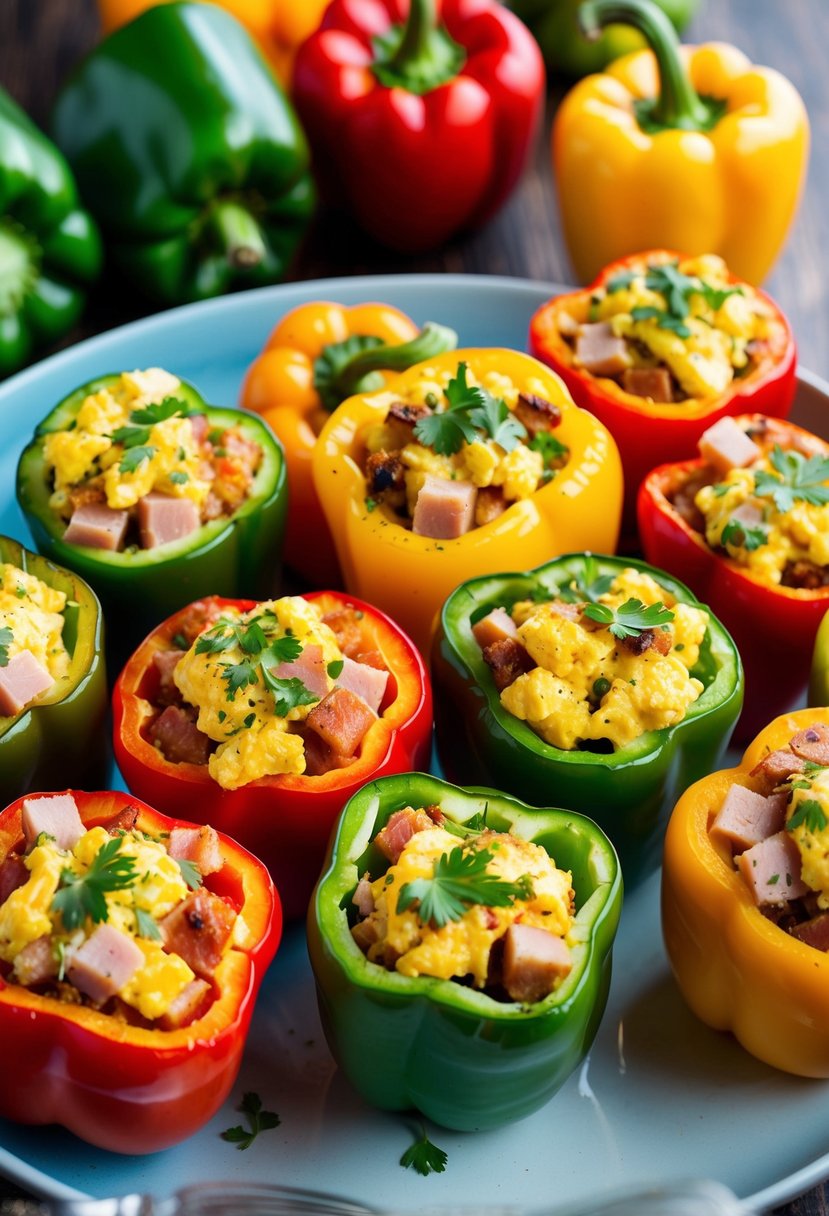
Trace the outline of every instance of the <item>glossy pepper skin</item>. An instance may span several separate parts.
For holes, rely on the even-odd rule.
[[[312,480],[312,459],[318,436],[330,412],[355,392],[379,390],[398,371],[457,344],[457,336],[445,327],[429,325],[422,332],[403,312],[379,302],[348,306],[322,301],[299,306],[281,319],[270,335],[264,349],[247,372],[240,396],[240,405],[263,416],[282,443],[285,454],[291,506],[285,539],[285,561],[313,585],[332,585],[339,582],[336,551]]]
[[[53,126],[56,140],[74,168],[82,194],[101,225],[114,263],[149,299],[165,307],[281,280],[313,209],[314,198],[305,140],[292,109],[244,28],[216,5],[179,2],[154,6],[104,40],[75,70],[57,98]]]
[[[103,616],[96,595],[81,578],[28,551],[11,538],[0,536],[0,564],[9,563],[31,574],[67,595],[63,639],[70,656],[69,671],[37,704],[10,718],[0,716],[0,803],[5,804],[32,789],[46,786],[59,774],[61,779],[92,783],[103,780],[106,762],[103,729],[108,700],[103,644]]]
[[[829,606],[829,586],[811,590],[770,584],[709,547],[704,535],[691,526],[676,509],[672,500],[678,489],[704,465],[699,459],[659,466],[642,483],[638,505],[639,532],[645,556],[654,564],[681,575],[726,625],[736,641],[745,669],[747,701],[737,728],[737,738],[747,740],[773,715],[790,708],[806,689],[816,632]],[[777,422],[773,433],[784,445],[796,436],[803,437],[812,450],[829,456],[829,444],[789,422]],[[747,415],[735,419],[743,429],[760,423],[761,415]]]
[[[100,273],[102,253],[97,227],[88,212],[81,208],[73,175],[62,154],[0,88],[0,263],[4,267],[0,290],[0,377],[15,371],[44,346],[57,340],[74,325],[82,313],[88,289]]]
[[[518,562],[532,567],[553,554],[583,547],[598,551],[616,548],[622,497],[621,467],[616,446],[607,430],[587,412],[575,407],[559,378],[530,357],[510,350],[476,349],[444,354],[408,370],[393,383],[398,396],[414,383],[464,362],[479,380],[492,372],[508,376],[519,390],[540,395],[559,407],[563,418],[554,435],[569,448],[569,460],[554,478],[529,498],[513,503],[496,520],[449,540],[420,536],[385,519],[383,511],[366,507],[366,483],[359,466],[362,456],[361,433],[366,426],[383,422],[395,397],[391,390],[349,399],[328,420],[315,450],[313,465],[315,486],[335,542],[347,589],[388,611],[427,654],[435,616],[458,582],[482,573],[493,573]]]
[[[596,30],[607,21],[631,23],[644,34],[651,48],[615,61],[604,74],[587,77],[572,89],[558,110],[553,128],[552,149],[562,223],[571,261],[579,281],[590,282],[602,267],[623,255],[656,246],[686,250],[689,254],[716,253],[723,257],[735,275],[755,285],[761,282],[778,256],[797,207],[808,161],[809,129],[804,103],[790,82],[774,70],[755,66],[735,47],[720,42],[680,49],[674,28],[661,10],[643,0],[587,0],[580,10],[584,29]],[[745,222],[751,213],[763,213],[763,226]]]
[[[751,743],[737,768],[715,772],[693,785],[678,802],[668,826],[662,880],[662,924],[666,948],[673,972],[685,1000],[699,1018],[714,1029],[730,1031],[749,1052],[773,1067],[802,1076],[829,1078],[829,955],[794,938],[761,913],[725,847],[712,841],[708,829],[729,788],[734,782],[752,787],[749,772],[768,752],[783,748],[798,731],[827,719],[827,708],[801,710],[775,718]]]
[[[525,166],[541,116],[545,68],[536,42],[516,16],[491,0],[332,0],[318,30],[300,48],[295,63],[293,96],[314,152],[316,166],[331,194],[344,202],[364,228],[381,243],[402,251],[422,251],[440,246],[456,232],[484,222],[506,200]]]
[[[829,705],[829,605],[821,621],[816,634],[812,658],[808,692],[808,705],[813,706],[822,706]]]
[[[230,947],[214,972],[215,1000],[203,1016],[182,1029],[167,1031],[131,1026],[88,1006],[61,1001],[0,979],[0,1031],[5,1047],[0,1116],[28,1125],[59,1123],[94,1146],[125,1154],[145,1154],[167,1148],[193,1134],[218,1111],[237,1075],[258,989],[280,941],[282,921],[279,898],[262,864],[228,837],[220,837],[224,868],[205,878],[204,887],[227,899],[243,917],[248,934],[243,944]],[[123,791],[89,793],[70,790],[86,827],[108,821],[128,806],[139,809],[137,827],[153,836],[192,824],[162,815]],[[22,797],[0,812],[0,856],[4,856],[22,842]]]
[[[81,574],[94,588],[104,604],[105,613],[117,621],[118,641],[133,645],[162,618],[203,594],[268,594],[276,583],[287,504],[287,482],[281,446],[261,419],[240,411],[209,406],[192,386],[183,382],[176,394],[192,409],[206,415],[211,427],[235,427],[262,447],[263,456],[248,498],[233,515],[208,522],[191,535],[155,549],[113,552],[65,543],[62,539],[66,524],[49,506],[51,491],[43,454],[45,434],[67,427],[89,394],[119,381],[117,373],[86,383],[64,399],[37,427],[33,441],[23,450],[17,470],[17,496],[39,552]]]
[[[751,411],[778,417],[787,417],[796,391],[797,347],[787,318],[765,293],[757,292],[781,328],[778,342],[764,351],[751,373],[734,379],[724,393],[672,403],[661,403],[627,392],[611,378],[594,376],[574,364],[574,348],[565,341],[558,326],[561,315],[620,273],[654,260],[683,259],[686,255],[664,250],[653,250],[621,258],[604,268],[590,287],[552,299],[535,313],[530,323],[529,352],[552,368],[562,378],[577,404],[595,414],[613,434],[622,458],[626,491],[622,532],[629,537],[635,533],[637,495],[640,484],[651,470],[667,461],[689,459],[697,455],[697,444],[702,433],[722,416]]]
[[[428,676],[418,652],[396,624],[374,608],[352,597],[332,592],[311,592],[304,597],[328,612],[351,606],[363,613],[361,625],[368,650],[379,650],[392,674],[381,717],[368,730],[355,763],[317,777],[289,775],[263,778],[234,790],[225,790],[210,777],[206,766],[168,761],[143,735],[155,712],[148,698],[154,685],[153,654],[169,647],[187,613],[182,611],[159,625],[136,650],[117,679],[113,697],[113,735],[116,760],[129,788],[163,809],[184,813],[195,821],[210,824],[239,840],[267,865],[279,889],[287,918],[303,917],[323,859],[332,824],[349,797],[367,781],[386,773],[399,773],[417,765],[428,766],[431,748],[432,700]],[[205,602],[246,611],[254,607],[254,601],[210,598]]]
[[[604,1011],[610,979],[611,950],[621,910],[622,886],[617,856],[608,840],[593,822],[567,811],[534,808],[493,790],[462,789],[419,772],[370,782],[347,803],[333,836],[327,861],[309,909],[307,926],[309,950],[325,1033],[334,1056],[350,1082],[370,1104],[390,1111],[414,1108],[440,1125],[459,1130],[487,1130],[526,1116],[550,1100],[588,1051]],[[512,833],[542,846],[560,868],[571,871],[577,916],[570,938],[574,966],[569,976],[545,1000],[527,1005],[497,1001],[472,987],[431,977],[408,977],[368,961],[350,934],[351,896],[365,871],[378,878],[389,864],[370,843],[396,809],[438,804],[449,818],[461,823],[485,811],[488,828]]]
[[[708,639],[694,673],[706,687],[676,726],[645,733],[629,745],[610,754],[559,749],[543,741],[527,724],[505,710],[471,625],[490,610],[538,595],[554,597],[558,588],[584,579],[584,554],[570,554],[525,573],[504,574],[470,580],[458,587],[445,603],[433,650],[432,675],[435,692],[437,743],[441,762],[450,779],[494,785],[533,803],[554,792],[559,803],[593,818],[612,840],[620,856],[628,889],[658,866],[665,824],[678,794],[721,760],[742,704],[742,670],[735,644],[714,616],[709,618]],[[693,594],[678,580],[641,562],[602,556],[595,558],[597,575],[616,575],[629,566],[650,575],[680,602],[699,605]]]

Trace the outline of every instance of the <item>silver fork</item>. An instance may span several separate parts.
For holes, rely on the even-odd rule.
[[[149,1195],[133,1194],[117,1198],[66,1200],[8,1200],[0,1204],[0,1216],[412,1216],[404,1213],[362,1205],[338,1196],[277,1185],[216,1182],[189,1185],[159,1200]],[[416,1209],[419,1216],[756,1216],[756,1209],[752,1209],[721,1184],[706,1180],[692,1180],[621,1191],[609,1196],[562,1206],[551,1205],[479,1207],[459,1205]]]

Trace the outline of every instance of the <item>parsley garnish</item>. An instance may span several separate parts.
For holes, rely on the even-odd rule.
[[[134,909],[136,921],[137,935],[150,940],[161,940],[161,933],[157,922],[150,912],[137,907]]]
[[[378,500],[367,496],[364,500],[365,506],[368,513],[371,513],[380,505]]]
[[[63,869],[60,878],[61,887],[53,897],[52,908],[61,915],[65,928],[70,932],[80,927],[88,916],[95,924],[108,920],[108,909],[104,893],[125,889],[133,885],[136,879],[135,861],[133,857],[120,853],[122,838],[116,836],[107,841],[98,851],[84,875],[80,876],[68,869]]]
[[[659,327],[675,332],[680,338],[688,338],[692,332],[685,322],[690,312],[690,297],[699,294],[713,311],[717,311],[729,296],[742,293],[741,287],[716,288],[697,276],[690,276],[680,271],[678,261],[649,266],[645,272],[623,271],[611,277],[606,284],[609,293],[629,288],[637,277],[643,277],[645,287],[662,295],[666,303],[665,311],[653,306],[634,307],[631,311],[631,316],[634,321],[654,319]]]
[[[486,829],[487,825],[486,821],[487,811],[486,808],[483,813],[477,813],[462,824],[446,818],[441,826],[451,834],[463,838],[479,834]]]
[[[176,858],[183,879],[188,888],[192,890],[198,889],[202,884],[202,877],[200,869],[197,863],[187,859]]]
[[[790,511],[798,500],[818,507],[829,503],[829,485],[825,484],[829,479],[829,457],[818,455],[805,458],[800,452],[783,450],[776,444],[769,459],[776,473],[761,470],[754,473],[755,494],[762,497],[771,497],[780,513]]]
[[[675,332],[677,336],[684,339],[690,337],[692,332],[682,317],[675,316],[666,310],[660,309],[654,306],[640,306],[632,308],[630,316],[634,322],[652,319],[656,321],[659,328]]]
[[[730,519],[726,524],[721,533],[721,545],[746,549],[747,553],[753,551],[769,541],[767,531],[761,527],[747,527],[735,519]]]
[[[344,668],[344,659],[340,659],[329,662],[327,666],[327,673],[331,678],[336,680],[341,674]]]
[[[557,593],[558,598],[568,603],[595,602],[610,591],[615,575],[599,575],[597,562],[591,554],[584,558],[582,580],[574,578],[565,586],[558,588]]]
[[[630,598],[616,610],[605,604],[595,603],[587,604],[583,610],[583,615],[600,624],[608,626],[611,634],[620,639],[631,636],[636,636],[645,630],[661,627],[674,619],[675,613],[660,602],[646,606],[639,599]]]
[[[438,454],[451,455],[459,451],[463,443],[474,443],[478,437],[478,431],[482,431],[506,451],[514,449],[527,432],[523,425],[512,413],[504,402],[478,386],[470,386],[467,381],[467,364],[460,362],[455,375],[444,390],[448,408],[419,419],[414,428],[415,437],[425,446],[430,447]]]
[[[189,649],[189,641],[183,633],[177,632],[171,639],[175,647],[185,651]]]
[[[540,452],[544,469],[553,469],[557,462],[569,455],[569,449],[548,431],[541,431],[530,440],[528,445],[531,450]]]
[[[226,1141],[234,1143],[239,1150],[245,1150],[249,1148],[260,1132],[278,1127],[282,1121],[276,1113],[262,1109],[262,1101],[258,1094],[251,1092],[246,1092],[243,1097],[237,1109],[247,1117],[249,1127],[245,1128],[239,1125],[227,1129],[221,1133],[221,1138]]]
[[[825,813],[819,802],[814,799],[803,799],[792,814],[786,825],[787,830],[791,831],[800,826],[804,826],[806,831],[815,834],[823,831],[829,822]]]
[[[257,665],[247,658],[236,664],[223,663],[222,679],[227,683],[226,700],[233,701],[238,691],[258,683]]]
[[[151,460],[155,455],[157,449],[153,446],[142,446],[131,446],[124,453],[119,465],[119,471],[123,473],[135,473],[143,462]]]
[[[113,442],[122,443],[127,450],[148,444],[152,426],[180,414],[187,415],[193,412],[189,410],[185,403],[174,397],[167,397],[158,403],[150,404],[143,408],[130,412],[130,424],[118,428],[110,435]]]
[[[262,662],[270,664],[275,663],[292,662],[301,656],[303,649],[303,645],[298,639],[292,636],[287,635],[275,640],[262,655]]]
[[[189,480],[189,475],[187,472],[179,471],[174,471],[169,474],[169,480],[172,484],[181,485],[186,484]]]
[[[301,679],[295,677],[284,679],[274,677],[263,663],[262,668],[264,682],[274,695],[275,701],[275,711],[278,716],[285,717],[289,711],[297,707],[314,704],[321,700],[319,696],[308,689]]]
[[[439,1173],[444,1172],[447,1160],[446,1152],[430,1142],[426,1134],[425,1128],[421,1125],[421,1137],[412,1144],[403,1154],[400,1159],[400,1165],[406,1168],[413,1168],[420,1174],[427,1177],[431,1172]]]
[[[398,895],[397,912],[404,911],[415,902],[419,903],[418,915],[424,923],[433,923],[438,929],[451,921],[461,920],[469,906],[507,907],[517,898],[526,899],[532,898],[533,890],[529,876],[524,876],[513,883],[487,871],[487,867],[494,854],[488,849],[465,851],[460,845],[448,853],[442,854],[435,863],[432,877],[416,879],[403,885]]]
[[[11,628],[4,627],[0,629],[0,667],[7,667],[9,660],[9,655],[8,650],[13,641],[13,634]]]
[[[470,417],[474,425],[485,432],[506,452],[513,450],[527,434],[526,428],[513,414],[503,400],[496,398],[486,391],[481,389],[483,400],[480,406],[471,411]]]

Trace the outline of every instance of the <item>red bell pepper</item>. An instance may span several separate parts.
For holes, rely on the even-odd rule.
[[[205,1014],[184,1028],[168,1031],[132,1026],[87,1005],[68,1003],[0,979],[0,1038],[4,1046],[0,1088],[0,1116],[27,1124],[59,1123],[97,1147],[127,1154],[144,1154],[166,1148],[193,1134],[216,1113],[228,1094],[237,1076],[258,988],[279,944],[282,927],[281,902],[263,865],[231,839],[219,837],[224,866],[203,880],[206,888],[228,900],[244,918],[249,944],[232,946],[220,961],[214,976],[215,999]],[[86,828],[109,821],[128,806],[139,809],[137,828],[153,835],[192,825],[163,815],[124,792],[71,792]],[[23,840],[22,815],[23,797],[0,812],[0,861]]]
[[[384,244],[405,251],[422,251],[442,244],[457,231],[483,222],[503,203],[517,181],[529,155],[542,110],[545,72],[539,46],[518,18],[494,0],[358,0],[332,0],[319,29],[301,47],[294,65],[293,97],[315,155],[317,172],[331,196],[341,196],[366,230]]]
[[[790,709],[803,694],[807,684],[816,632],[829,606],[829,585],[813,590],[771,584],[708,545],[704,535],[693,527],[673,503],[678,491],[699,474],[705,462],[700,459],[662,465],[651,472],[641,486],[638,503],[638,522],[643,551],[649,562],[679,576],[726,626],[737,644],[744,665],[746,689],[745,706],[734,736],[742,741],[755,735],[770,719]],[[829,455],[829,444],[789,422],[770,420],[765,447],[774,444]],[[761,422],[758,414],[735,418],[743,429]]]
[[[564,381],[576,403],[594,414],[610,431],[616,441],[622,458],[626,489],[622,528],[623,536],[629,543],[635,533],[637,492],[648,472],[664,462],[691,459],[696,455],[698,439],[719,417],[751,411],[785,419],[791,407],[796,387],[796,345],[787,318],[764,292],[752,287],[780,325],[778,338],[760,352],[751,371],[733,381],[723,393],[671,403],[657,402],[625,391],[613,378],[592,375],[574,364],[574,349],[561,332],[558,322],[565,311],[577,319],[587,319],[591,296],[615,276],[656,260],[684,260],[686,255],[664,250],[654,250],[627,256],[605,267],[591,286],[550,300],[535,313],[530,324],[529,351],[551,367]],[[733,284],[741,282],[733,276],[728,277]]]
[[[432,700],[428,676],[421,657],[408,637],[385,615],[354,597],[332,592],[312,592],[303,597],[319,605],[325,614],[350,606],[363,614],[360,622],[365,650],[379,650],[391,674],[385,705],[363,739],[358,758],[350,765],[319,776],[285,775],[262,778],[230,791],[222,788],[209,774],[206,765],[170,762],[146,737],[146,729],[156,712],[150,700],[154,681],[153,654],[171,647],[190,610],[185,609],[161,623],[134,652],[116,682],[113,700],[115,756],[128,787],[163,809],[185,814],[196,822],[207,823],[232,836],[266,864],[279,889],[286,918],[303,917],[323,861],[330,831],[345,802],[368,781],[380,776],[428,768],[431,748]],[[254,601],[210,598],[202,602],[247,611],[255,606]]]

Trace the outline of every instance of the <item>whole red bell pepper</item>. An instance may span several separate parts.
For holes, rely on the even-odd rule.
[[[62,1001],[0,978],[0,1038],[4,1046],[0,1080],[0,1116],[27,1124],[59,1123],[93,1145],[119,1153],[142,1154],[164,1149],[195,1133],[221,1106],[236,1079],[259,985],[281,938],[282,918],[279,898],[263,865],[231,839],[219,837],[224,866],[204,879],[204,887],[229,901],[244,920],[248,936],[228,949],[213,974],[215,998],[203,1016],[181,1029],[165,1030],[131,1026],[91,1006]],[[138,808],[137,828],[154,836],[192,824],[162,815],[125,792],[71,792],[86,828],[110,821],[127,807]],[[23,797],[0,812],[0,862],[23,841]]]
[[[318,174],[331,197],[342,198],[364,228],[384,244],[407,252],[438,247],[457,231],[484,222],[507,198],[527,161],[542,110],[545,77],[542,57],[536,41],[517,17],[492,0],[332,0],[319,29],[300,48],[294,68],[293,98],[311,144]]]
[[[358,758],[351,764],[320,776],[284,775],[260,778],[234,790],[224,789],[210,776],[206,765],[170,762],[146,737],[147,728],[157,711],[150,699],[155,678],[153,655],[169,648],[187,620],[189,607],[161,623],[134,652],[116,682],[113,699],[114,756],[130,789],[162,809],[180,813],[232,836],[266,864],[278,887],[286,917],[302,918],[319,873],[333,823],[346,801],[370,779],[429,767],[433,718],[431,688],[423,660],[408,637],[384,614],[354,597],[332,592],[312,592],[304,596],[327,613],[350,607],[362,614],[360,624],[365,650],[379,650],[390,673],[386,704],[362,741]],[[249,611],[256,602],[208,597],[202,604]]]

